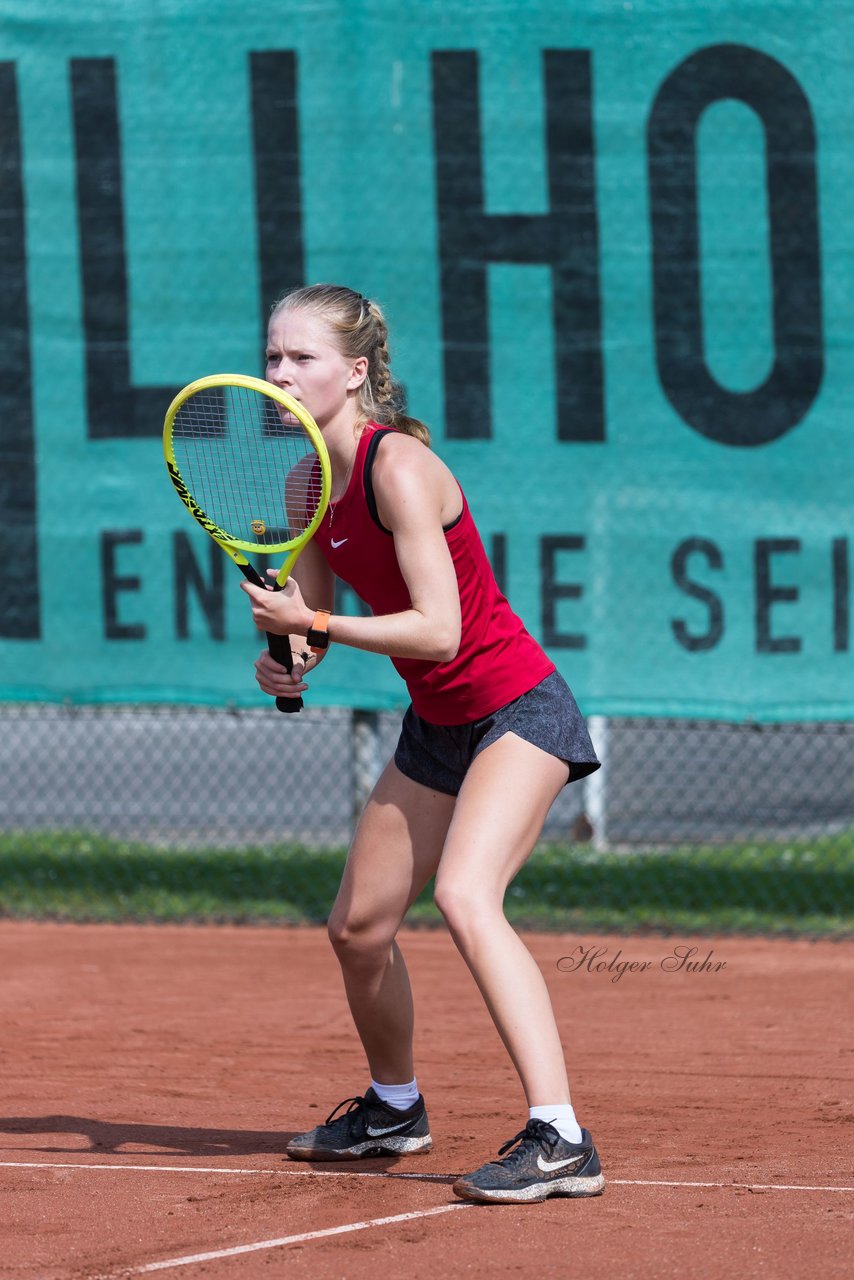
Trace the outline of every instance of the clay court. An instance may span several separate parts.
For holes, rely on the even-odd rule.
[[[588,1201],[557,1199],[527,1207],[470,1205],[452,1196],[452,1179],[494,1155],[526,1120],[523,1099],[472,981],[444,931],[409,931],[403,939],[416,995],[418,1076],[430,1110],[434,1149],[408,1161],[368,1160],[353,1166],[297,1165],[282,1156],[287,1140],[368,1084],[332,954],[321,929],[36,925],[6,922],[0,929],[3,1036],[0,1180],[4,1205],[0,1273],[43,1280],[141,1275],[333,1277],[544,1274],[646,1280],[674,1277],[849,1275],[854,1188],[851,1002],[854,944],[759,939],[526,935],[547,978],[568,1052],[576,1110],[596,1137],[608,1183],[604,1196]],[[674,949],[695,946],[691,971]]]

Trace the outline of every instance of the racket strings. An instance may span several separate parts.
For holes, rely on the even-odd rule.
[[[203,389],[190,396],[178,409],[172,425],[172,443],[176,465],[190,493],[208,517],[231,539],[271,548],[294,540],[310,525],[321,503],[322,487],[320,462],[308,432],[278,402],[251,388],[230,386]]]

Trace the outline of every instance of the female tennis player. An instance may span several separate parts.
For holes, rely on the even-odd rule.
[[[599,768],[590,738],[569,687],[500,594],[460,485],[430,447],[427,427],[401,413],[389,367],[386,322],[377,304],[344,287],[319,285],[293,291],[276,304],[269,325],[265,378],[304,404],[323,433],[333,466],[330,508],[283,591],[276,593],[243,582],[259,630],[290,636],[295,668],[290,674],[264,651],[255,665],[258,684],[270,696],[297,697],[306,689],[304,678],[338,644],[390,656],[411,697],[398,744],[362,813],[329,922],[329,936],[340,963],[348,1002],[371,1069],[370,1087],[336,1107],[325,1123],[291,1140],[286,1152],[295,1160],[349,1160],[367,1156],[425,1153],[432,1145],[424,1099],[419,1092],[413,1060],[413,1003],[405,964],[395,937],[409,906],[435,874],[435,900],[468,966],[520,1078],[529,1108],[527,1124],[488,1163],[453,1184],[457,1196],[483,1202],[520,1202],[598,1194],[605,1185],[593,1141],[574,1116],[561,1043],[543,975],[502,911],[505,891],[535,845],[550,806],[564,785]],[[372,616],[344,616],[332,612],[335,576],[349,584],[372,609]]]

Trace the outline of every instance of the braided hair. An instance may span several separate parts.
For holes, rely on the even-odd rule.
[[[406,415],[404,389],[391,376],[388,343],[388,327],[382,311],[377,303],[344,286],[318,284],[293,290],[283,296],[272,308],[272,317],[287,309],[304,309],[320,315],[326,321],[340,351],[347,358],[365,357],[368,361],[367,375],[359,390],[362,421],[371,420],[415,437],[429,447],[431,434],[424,422]]]

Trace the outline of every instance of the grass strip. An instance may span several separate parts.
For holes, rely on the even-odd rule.
[[[802,842],[694,846],[660,851],[596,853],[584,845],[550,844],[539,847],[509,889],[506,902],[508,917],[517,925],[565,931],[674,932],[740,932],[835,937],[854,936],[854,832]],[[0,833],[0,914],[6,918],[118,922],[302,923],[323,921],[334,898],[346,854],[343,848],[311,848],[297,843],[265,848],[176,850],[81,833]],[[440,923],[428,889],[411,909],[412,923]]]

